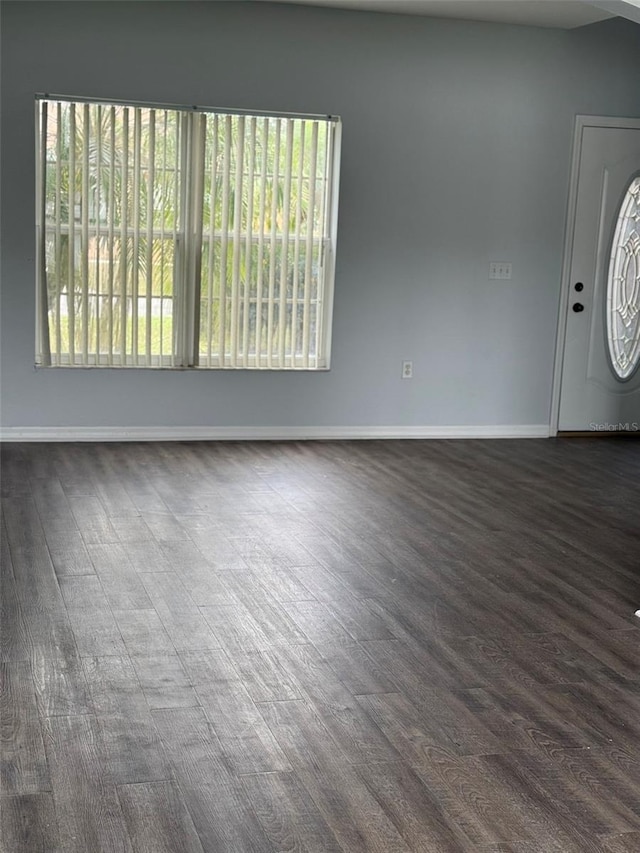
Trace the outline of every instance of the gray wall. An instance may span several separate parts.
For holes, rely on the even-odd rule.
[[[267,4],[199,2],[6,2],[2,4],[2,419],[5,426],[483,425],[548,423],[573,122],[576,113],[640,116],[640,26],[616,19],[570,32]],[[344,120],[332,369],[329,373],[186,372],[34,370],[34,196],[33,97],[35,92],[337,114]],[[488,281],[489,261],[512,261],[513,281]],[[413,359],[415,379],[400,380],[401,359]]]

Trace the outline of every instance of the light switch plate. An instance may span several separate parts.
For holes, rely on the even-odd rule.
[[[489,280],[510,280],[512,277],[512,264],[505,262],[491,262],[489,269]]]

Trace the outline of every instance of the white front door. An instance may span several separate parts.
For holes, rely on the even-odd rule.
[[[584,120],[576,138],[579,148],[577,185],[568,279],[565,283],[568,293],[561,377],[558,427],[560,431],[620,431],[640,433],[640,120],[614,121],[619,126],[595,126]]]

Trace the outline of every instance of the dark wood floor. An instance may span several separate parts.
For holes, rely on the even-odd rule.
[[[8,445],[3,448],[2,623],[2,850],[6,853],[224,853],[306,851],[465,853],[627,853],[640,850],[640,622],[633,612],[640,607],[640,442],[600,440],[291,443]]]

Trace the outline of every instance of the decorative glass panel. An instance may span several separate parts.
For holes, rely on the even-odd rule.
[[[622,380],[629,379],[640,361],[640,175],[631,182],[623,199],[618,216],[611,250],[607,286],[607,331],[609,358],[616,375]]]

